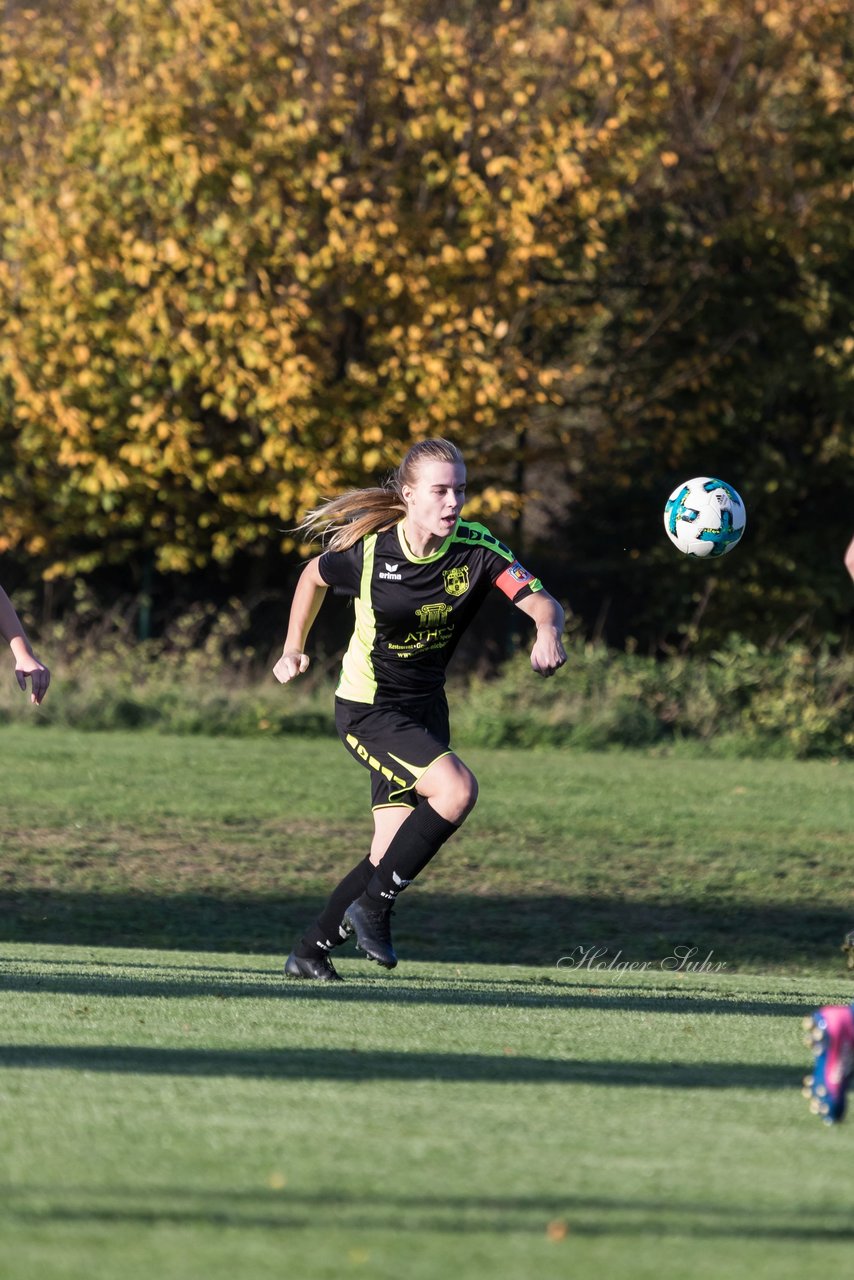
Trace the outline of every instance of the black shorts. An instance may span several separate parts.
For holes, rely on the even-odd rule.
[[[373,706],[335,698],[335,722],[341,740],[354,757],[371,772],[372,808],[416,805],[418,801],[414,789],[417,782],[431,764],[451,753],[448,705],[443,695],[422,706],[400,704]]]

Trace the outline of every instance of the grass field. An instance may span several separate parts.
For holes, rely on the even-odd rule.
[[[282,984],[273,958],[19,945],[4,947],[3,1068],[5,1194],[0,1209],[3,1275],[36,1280],[48,1277],[146,1278],[364,1274],[386,1277],[562,1277],[570,1274],[639,1277],[805,1277],[844,1272],[854,1234],[850,1213],[851,1133],[827,1130],[810,1116],[797,1088],[805,1059],[797,1018],[819,999],[847,993],[845,985],[789,978],[636,976],[591,983],[589,974],[419,963],[386,978],[355,960],[340,965],[348,983],[338,989]]]
[[[840,940],[854,920],[852,765],[823,762],[716,760],[636,754],[474,750],[465,754],[481,781],[481,797],[470,821],[402,901],[396,924],[404,955],[412,959],[552,965],[575,946],[603,945],[631,960],[657,959],[675,945],[697,946],[733,971],[841,973]],[[3,850],[0,914],[4,940],[280,953],[316,912],[330,887],[369,847],[368,779],[335,740],[247,740],[6,728],[0,731],[5,786],[0,821]]]
[[[401,965],[389,975],[343,952],[340,988],[283,982],[282,955],[337,873],[364,849],[366,782],[334,742],[236,741],[11,729],[0,731],[4,768],[0,934],[1,1277],[19,1280],[372,1275],[488,1277],[816,1277],[845,1270],[852,1240],[850,1172],[854,1127],[826,1128],[810,1115],[798,1087],[807,1062],[798,1020],[818,1003],[853,998],[839,943],[853,921],[850,766],[540,752],[469,752],[483,795],[469,826],[401,902],[396,919]],[[694,972],[677,959],[692,950]]]

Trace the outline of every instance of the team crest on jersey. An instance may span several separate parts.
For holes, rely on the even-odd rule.
[[[459,597],[469,589],[469,569],[468,564],[443,571],[445,590],[451,596]]]

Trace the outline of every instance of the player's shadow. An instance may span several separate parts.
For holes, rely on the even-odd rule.
[[[440,982],[399,973],[379,975],[362,960],[342,985],[286,981],[280,972],[242,967],[236,969],[126,962],[112,964],[91,960],[75,962],[39,959],[33,969],[24,969],[18,957],[0,955],[0,991],[25,992],[34,995],[68,995],[82,998],[263,999],[293,1001],[333,1001],[337,1004],[399,1004],[538,1009],[542,1011],[598,1009],[613,1011],[699,1015],[705,1013],[760,1016],[803,1016],[815,1006],[815,994],[792,991],[782,999],[710,993],[708,984],[698,989],[696,980],[680,990],[672,978],[664,975],[659,985],[606,980],[602,985],[590,987],[541,974],[492,980],[466,977],[454,978],[444,970]]]
[[[667,898],[628,903],[617,895],[611,898],[532,895],[521,899],[496,895],[440,895],[416,886],[401,899],[395,918],[395,936],[401,956],[414,960],[552,967],[563,957],[603,947],[606,961],[617,957],[655,969],[678,947],[694,948],[697,961],[712,953],[711,962],[730,972],[742,967],[808,969],[836,957],[844,968],[839,946],[854,919],[844,908],[795,903],[776,905],[726,903],[704,898],[680,903]],[[283,898],[205,893],[181,894],[64,892],[53,888],[0,892],[0,941],[284,955],[322,905],[322,894]]]
[[[355,1082],[427,1080],[458,1083],[571,1084],[678,1089],[790,1089],[800,1074],[790,1067],[772,1063],[635,1061],[552,1059],[508,1054],[500,1056],[458,1053],[403,1052],[333,1048],[237,1049],[164,1048],[139,1046],[32,1045],[0,1045],[0,1068],[16,1068],[202,1077],[232,1077],[288,1081],[325,1080]]]

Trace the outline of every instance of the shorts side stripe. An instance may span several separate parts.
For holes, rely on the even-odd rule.
[[[438,755],[426,765],[422,767],[415,766],[411,764],[390,752],[388,753],[391,758],[401,765],[412,774],[416,782],[438,761],[455,753],[449,749]]]
[[[414,784],[398,776],[389,768],[381,764],[359,741],[353,734],[348,733],[345,740],[347,744],[367,766],[381,773],[389,780],[399,784],[402,788],[407,789]],[[402,760],[398,762],[409,768]],[[393,760],[397,758],[392,756]]]

